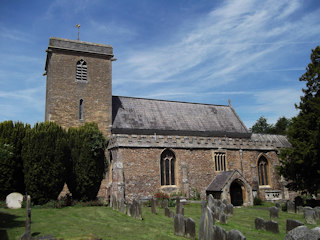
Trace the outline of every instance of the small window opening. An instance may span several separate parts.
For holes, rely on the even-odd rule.
[[[224,153],[220,153],[218,152],[214,154],[215,167],[215,171],[226,171],[226,154]]]
[[[76,80],[79,81],[87,81],[87,63],[82,59],[77,62],[76,71]]]
[[[83,118],[84,106],[82,105],[84,105],[83,101],[84,103],[83,99],[80,99],[79,108],[79,119],[82,120],[83,120]]]

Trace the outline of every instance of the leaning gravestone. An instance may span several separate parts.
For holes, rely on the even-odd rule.
[[[134,210],[132,211],[134,211],[134,215],[133,217],[137,218],[141,220],[142,220],[142,212],[141,205],[137,200],[133,200],[133,204],[132,205]]]
[[[215,225],[214,224],[213,231],[214,231],[213,235],[213,239],[216,240],[226,240],[227,238],[227,234],[226,229],[225,231],[222,227]]]
[[[228,200],[227,199],[223,199],[222,202],[223,204],[227,205],[228,204]]]
[[[288,232],[295,228],[299,226],[303,226],[304,224],[302,222],[295,220],[291,219],[287,219],[286,224],[286,232]]]
[[[186,238],[195,239],[196,231],[196,226],[195,221],[191,218],[190,217],[185,220],[185,236]]]
[[[174,218],[175,214],[173,211],[170,211],[170,218]]]
[[[210,209],[213,210],[215,205],[214,203],[214,199],[212,195],[213,194],[209,194],[208,199],[208,204],[207,204]]]
[[[236,230],[230,230],[227,234],[227,239],[225,240],[246,240],[246,239],[242,233],[240,231]]]
[[[265,222],[265,226],[267,231],[275,233],[279,233],[279,228],[278,223],[272,220],[270,221]]]
[[[304,208],[304,217],[308,225],[309,224],[316,224],[316,213],[314,209],[310,208],[306,208],[308,207]]]
[[[294,202],[290,201],[287,201],[287,212],[290,213],[295,213],[295,206]]]
[[[23,195],[19,193],[15,192],[13,193],[9,193],[11,194],[7,195],[6,200],[6,206],[10,209],[17,209],[21,208],[23,200]]]
[[[311,228],[311,232],[315,235],[316,235],[318,240],[320,239],[320,227],[316,227],[312,229]]]
[[[124,214],[127,214],[127,209],[124,199],[122,199],[119,203],[119,211]]]
[[[201,201],[201,212],[205,209],[207,205],[206,201]]]
[[[320,220],[320,207],[315,207],[314,209],[315,211],[317,220]]]
[[[213,238],[213,224],[214,226],[213,214],[210,208],[208,207],[206,207],[202,212],[200,219],[199,228],[199,240],[208,240]]]
[[[233,216],[233,205],[231,204],[227,204],[225,210],[226,215],[229,216]]]
[[[174,218],[174,234],[178,236],[184,236],[185,234],[185,223],[184,216],[180,214],[176,214]]]
[[[127,215],[133,217],[132,215],[133,213],[133,208],[131,203],[128,203],[128,206]]]
[[[271,207],[270,209],[269,207],[270,219],[273,218],[278,218],[279,209],[276,207]]]
[[[260,230],[266,230],[265,222],[263,218],[258,217],[258,218],[255,219],[255,229]]]

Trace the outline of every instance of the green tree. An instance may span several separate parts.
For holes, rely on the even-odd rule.
[[[252,127],[250,130],[254,133],[270,133],[270,132],[273,127],[272,125],[268,123],[266,118],[263,116],[262,115]]]
[[[275,134],[279,134],[286,135],[288,129],[291,123],[291,119],[289,119],[285,117],[280,117],[277,121],[275,125],[274,125],[272,130],[270,131]]]
[[[24,193],[25,189],[23,171],[23,162],[21,156],[22,147],[22,143],[26,133],[26,130],[30,128],[30,125],[25,125],[20,122],[5,121],[0,124],[0,143],[2,151],[2,155],[0,159],[0,175],[1,173],[0,182],[0,199],[6,198],[6,195],[12,192],[17,192]]]
[[[292,119],[292,123],[288,131],[288,139],[292,145],[292,148],[281,149],[281,165],[279,169],[280,174],[284,176],[289,183],[287,187],[292,190],[298,190],[310,193],[311,194],[317,194],[320,189],[320,105],[320,46],[317,46],[316,49],[312,50],[311,58],[311,62],[306,69],[306,72],[300,77],[300,81],[306,82],[306,88],[301,89],[304,94],[301,98],[300,104],[295,107],[300,110],[298,115]]]
[[[69,151],[66,131],[61,128],[60,126],[53,122],[44,122],[42,123],[38,123],[26,133],[23,144],[22,154],[24,166],[24,172],[26,188],[27,193],[31,196],[35,204],[43,204],[51,200],[55,200],[61,191],[66,180],[66,166],[69,156]]]
[[[106,166],[105,151],[106,141],[102,134],[99,130],[97,124],[93,123],[88,123],[78,128],[71,128],[68,130],[69,144],[71,151],[70,161],[68,167],[68,173],[67,184],[73,198],[86,201],[95,199],[99,190],[101,182],[102,181]]]

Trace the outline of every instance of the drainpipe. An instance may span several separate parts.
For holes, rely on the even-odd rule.
[[[243,167],[242,158],[243,154],[243,150],[241,148],[239,151],[240,157],[241,171],[242,175],[244,176]]]

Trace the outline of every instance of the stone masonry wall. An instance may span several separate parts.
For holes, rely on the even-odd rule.
[[[110,134],[110,128],[112,115],[111,68],[111,61],[105,57],[79,52],[69,52],[53,50],[48,53],[47,68],[46,109],[45,121],[54,121],[66,128],[78,126],[86,122],[94,122],[98,123],[100,129],[107,138]],[[87,64],[87,81],[76,81],[76,64],[82,58]],[[84,119],[79,121],[79,107],[80,99],[84,99]]]
[[[237,169],[241,173],[241,164],[239,150],[207,149],[171,149],[175,154],[176,160],[175,171],[176,185],[177,191],[181,191],[184,195],[189,196],[191,190],[196,189],[201,192],[201,197],[205,199],[205,193],[206,189],[215,176],[220,172],[214,172],[214,151],[222,152],[223,150],[226,154],[227,166],[227,170]],[[157,190],[162,190],[166,191],[167,186],[161,186],[160,179],[160,157],[165,148],[118,148],[121,155],[121,160],[123,164],[124,182],[124,195],[127,200],[131,201],[135,198],[140,197],[152,197]],[[243,151],[242,159],[243,175],[252,187],[258,180],[258,175],[257,162],[262,153],[269,160],[269,178],[270,182],[269,186],[260,187],[260,197],[264,200],[264,191],[273,189],[276,190],[282,190],[280,182],[274,166],[278,164],[278,159],[277,154],[273,151],[264,153],[260,151]],[[187,176],[182,176],[182,167],[186,168]],[[187,185],[184,185],[183,178],[187,181]],[[184,186],[189,186],[186,190]]]

